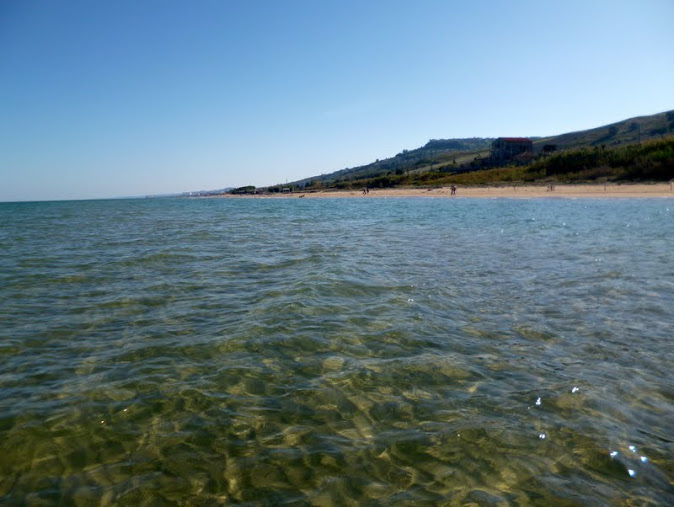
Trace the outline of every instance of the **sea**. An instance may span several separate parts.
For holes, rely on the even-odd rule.
[[[342,199],[170,198],[0,204],[0,505],[672,505],[674,501],[674,199],[533,199],[369,198]]]

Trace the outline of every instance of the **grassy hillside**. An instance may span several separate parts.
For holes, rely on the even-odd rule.
[[[603,146],[613,147],[626,144],[636,143],[660,137],[669,134],[674,134],[674,110],[654,115],[633,118],[616,123],[584,131],[574,132],[546,138],[541,138],[534,141],[535,148],[540,148],[546,144],[556,144],[558,149],[565,149],[592,146]]]
[[[674,140],[674,110],[654,115],[633,118],[593,129],[542,138],[532,138],[535,158],[528,166],[494,167],[489,157],[489,151],[493,138],[436,139],[415,150],[404,150],[393,157],[354,168],[347,168],[328,174],[308,178],[288,184],[269,187],[268,191],[282,191],[284,187],[293,190],[348,189],[367,187],[378,188],[455,184],[474,185],[500,183],[545,181],[551,182],[612,181],[660,181],[674,178],[672,147]]]
[[[430,140],[425,146],[412,150],[404,150],[393,157],[357,167],[344,169],[328,174],[308,178],[285,185],[295,188],[344,188],[357,185],[361,182],[391,174],[397,175],[424,172],[428,170],[451,165],[461,165],[471,161],[477,156],[486,156],[489,151],[489,147],[493,139],[489,138],[466,138],[464,139],[450,139]]]
[[[471,185],[504,184],[544,182],[553,183],[605,182],[668,181],[674,179],[674,136],[669,136],[662,139],[610,148],[600,146],[579,148],[560,151],[548,156],[539,158],[530,165],[451,173],[435,172],[431,171],[417,175],[394,177],[390,176],[372,179],[366,183],[373,187],[414,186],[443,186],[452,184]]]
[[[387,188],[399,186],[444,186],[452,184],[471,185],[503,184],[545,182],[554,183],[591,182],[668,181],[674,178],[674,136],[669,136],[662,139],[648,141],[644,143],[623,145],[611,148],[604,146],[587,147],[564,150],[539,158],[529,165],[454,172],[438,169],[415,173],[389,174],[358,180],[358,186],[367,186],[373,188]],[[335,183],[334,189],[357,188],[348,182]]]

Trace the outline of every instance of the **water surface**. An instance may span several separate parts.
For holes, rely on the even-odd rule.
[[[674,502],[674,347],[674,207],[671,200],[463,200],[407,198],[284,200],[172,199],[0,204],[0,504],[216,504],[220,503],[379,504],[666,504]]]

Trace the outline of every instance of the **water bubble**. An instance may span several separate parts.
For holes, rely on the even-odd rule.
[[[619,453],[618,451],[611,451],[609,455],[610,455],[611,458],[615,458]]]
[[[571,391],[573,393],[574,393],[578,392],[579,388],[577,387],[573,387]]]
[[[538,398],[537,399],[535,403],[536,406],[540,406],[542,402],[540,397]]]
[[[631,452],[635,453],[636,451],[636,447],[634,445],[630,445],[629,447],[628,445],[628,448]]]
[[[539,439],[544,440],[546,438],[546,434],[544,433],[540,433],[539,435]]]
[[[628,473],[630,476],[631,477],[635,477],[636,475],[636,471],[632,469],[628,469]]]
[[[640,459],[642,462],[646,463],[648,460],[649,459],[645,456],[641,456]]]
[[[409,303],[410,302],[414,302],[414,299],[410,298],[406,301]]]

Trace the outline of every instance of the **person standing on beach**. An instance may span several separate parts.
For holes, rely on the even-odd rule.
[[[456,188],[453,184],[450,188],[451,192],[450,195],[455,195],[456,193]]]

